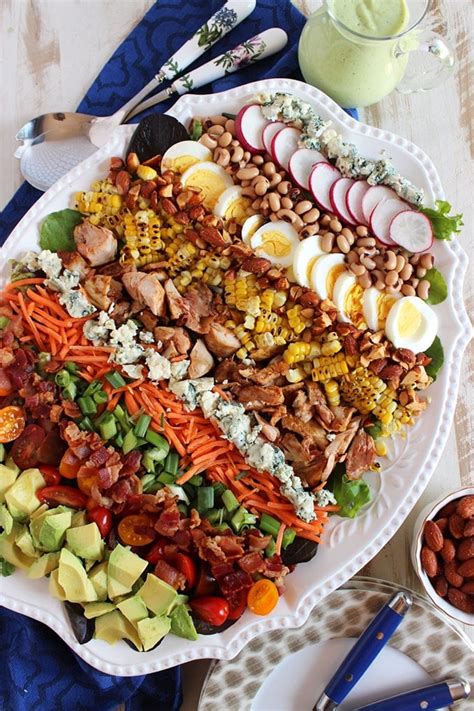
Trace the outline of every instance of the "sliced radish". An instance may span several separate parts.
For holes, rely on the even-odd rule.
[[[356,180],[350,187],[346,195],[346,206],[356,225],[368,225],[368,221],[365,217],[362,208],[363,199],[365,195],[372,187],[364,180]]]
[[[328,212],[332,212],[332,205],[330,199],[330,189],[335,182],[342,177],[337,168],[330,164],[325,162],[320,162],[315,165],[310,175],[309,184],[310,190],[314,198],[320,207]]]
[[[268,154],[271,155],[271,144],[272,140],[276,134],[282,129],[286,128],[286,123],[277,121],[268,123],[264,128],[262,134],[262,141],[265,149]]]
[[[364,196],[362,202],[362,210],[367,224],[370,224],[371,215],[375,207],[383,200],[394,199],[398,199],[398,197],[392,189],[385,186],[378,185],[376,186],[371,186]]]
[[[274,159],[283,169],[288,170],[288,164],[292,155],[298,148],[298,142],[302,132],[298,129],[291,127],[287,127],[276,133],[271,142],[271,154]]]
[[[347,208],[346,203],[347,194],[354,182],[351,178],[341,177],[332,184],[329,195],[331,204],[337,216],[345,222],[353,226],[355,223]]]
[[[309,177],[314,165],[320,162],[327,162],[326,158],[320,153],[318,151],[306,148],[301,148],[295,151],[290,158],[288,168],[292,179],[302,188],[308,190],[309,188]]]
[[[253,153],[263,152],[265,149],[262,139],[263,128],[270,122],[263,116],[260,104],[250,104],[243,107],[236,116],[235,123],[235,127],[237,138],[245,149]]]
[[[385,245],[392,245],[397,244],[390,238],[390,228],[393,218],[399,213],[407,209],[406,205],[403,201],[396,199],[387,199],[377,204],[372,212],[370,222],[370,228],[374,235]]]
[[[391,221],[389,230],[389,234],[393,242],[414,253],[422,252],[431,248],[433,241],[433,234],[431,222],[427,216],[420,212],[405,209],[398,213]]]

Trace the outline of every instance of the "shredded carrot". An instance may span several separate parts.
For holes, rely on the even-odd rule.
[[[140,408],[132,394],[127,390],[124,395],[125,400],[125,404],[130,415],[135,415],[139,412]]]
[[[9,291],[20,288],[25,286],[43,284],[45,279],[43,278],[37,278],[34,277],[15,281],[8,284],[4,287],[4,291]]]
[[[280,556],[284,532],[286,528],[286,524],[282,522],[279,529],[275,543],[275,553]]]
[[[229,401],[230,399],[228,393],[220,388],[219,386],[215,385],[213,387],[213,391],[220,395],[224,400]]]

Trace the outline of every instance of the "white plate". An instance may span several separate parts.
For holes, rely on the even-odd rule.
[[[445,349],[446,363],[437,381],[429,390],[433,403],[410,431],[406,440],[398,439],[382,477],[369,475],[374,492],[373,500],[363,514],[352,520],[333,517],[327,529],[324,543],[313,562],[301,565],[287,578],[287,591],[272,614],[262,619],[249,612],[233,626],[219,635],[201,637],[194,643],[169,635],[157,649],[146,653],[135,652],[121,642],[113,647],[96,640],[82,647],[74,639],[61,604],[49,597],[46,581],[30,581],[20,572],[2,580],[0,602],[7,607],[40,620],[52,628],[89,664],[107,673],[119,675],[136,675],[149,673],[198,658],[232,659],[254,636],[279,628],[297,627],[304,623],[313,607],[352,576],[375,555],[397,530],[425,488],[439,460],[449,432],[456,402],[462,353],[469,340],[471,329],[462,299],[462,284],[468,258],[456,242],[434,244],[437,266],[443,271],[449,287],[449,298],[436,309],[440,322],[439,334]],[[193,115],[213,115],[222,111],[234,112],[262,91],[288,91],[310,102],[323,117],[332,119],[335,128],[356,144],[364,155],[378,158],[383,151],[392,158],[397,169],[425,190],[427,203],[444,196],[437,172],[429,158],[415,145],[396,135],[358,123],[318,90],[293,80],[273,79],[246,85],[223,93],[202,96],[188,95],[178,100],[170,113],[186,124]],[[7,260],[37,246],[38,227],[49,212],[71,206],[73,192],[89,189],[91,182],[107,174],[109,157],[123,154],[134,126],[118,128],[108,144],[69,173],[49,190],[31,209],[10,236],[2,250],[3,263],[0,267],[0,279],[7,279]]]

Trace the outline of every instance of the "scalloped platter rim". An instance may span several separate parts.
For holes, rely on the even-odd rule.
[[[436,307],[440,320],[440,336],[445,349],[446,363],[436,382],[430,387],[429,394],[433,401],[404,440],[397,438],[382,476],[369,475],[375,490],[373,500],[362,514],[354,519],[332,518],[327,528],[325,541],[312,561],[301,565],[288,577],[286,594],[268,617],[262,618],[247,612],[242,619],[223,633],[192,642],[170,635],[153,651],[138,653],[122,643],[111,646],[97,639],[81,646],[73,635],[62,604],[49,595],[46,580],[30,580],[21,571],[1,580],[0,604],[44,623],[57,633],[75,653],[92,666],[108,674],[130,676],[147,674],[199,658],[232,659],[250,639],[269,630],[301,626],[319,601],[350,578],[368,562],[396,532],[424,490],[441,456],[452,422],[460,376],[461,355],[471,336],[471,327],[462,298],[462,285],[468,262],[466,255],[456,241],[435,244],[434,251],[437,265],[443,271],[449,287],[448,300]],[[385,154],[392,158],[398,171],[423,188],[428,203],[444,197],[440,179],[432,162],[422,150],[402,137],[355,121],[322,92],[301,82],[284,79],[269,79],[211,95],[188,95],[180,98],[168,113],[186,124],[193,115],[212,115],[223,111],[234,112],[261,92],[287,91],[311,103],[321,116],[332,119],[335,128],[359,147],[361,153],[375,158]],[[27,213],[4,244],[0,260],[0,281],[6,280],[8,259],[35,247],[39,224],[48,213],[69,206],[72,192],[88,188],[91,182],[107,172],[108,157],[123,153],[135,126],[121,126],[105,146],[72,170],[46,192]]]

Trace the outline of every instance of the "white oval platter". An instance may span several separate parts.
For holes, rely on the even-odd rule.
[[[325,597],[351,577],[376,555],[398,529],[425,488],[439,460],[450,430],[456,402],[462,353],[470,338],[471,328],[462,299],[462,286],[468,260],[457,242],[439,242],[435,240],[434,251],[437,267],[443,272],[449,287],[449,299],[435,308],[440,322],[439,334],[445,350],[445,365],[436,382],[429,390],[432,403],[408,434],[406,440],[398,439],[381,476],[369,475],[375,495],[366,510],[354,520],[332,517],[317,555],[311,562],[299,565],[287,580],[286,593],[269,617],[258,617],[249,612],[225,632],[192,642],[170,635],[154,650],[144,653],[135,652],[122,642],[112,646],[96,639],[83,646],[75,640],[61,603],[49,595],[46,580],[29,580],[21,571],[0,580],[0,603],[6,607],[41,621],[51,628],[84,660],[101,671],[115,675],[143,675],[199,658],[232,659],[252,637],[273,629],[298,627],[306,621],[311,610]],[[245,85],[226,92],[209,95],[188,95],[179,99],[169,113],[186,125],[193,115],[214,115],[224,111],[233,113],[261,92],[286,91],[307,101],[365,155],[375,158],[383,153],[393,159],[396,169],[424,190],[427,204],[445,196],[434,165],[425,153],[412,143],[394,134],[359,123],[350,117],[323,93],[301,82],[283,79],[271,79]],[[74,192],[88,189],[91,183],[108,172],[108,158],[123,154],[135,126],[123,126],[116,130],[106,145],[67,174],[42,196],[19,223],[1,250],[0,281],[7,280],[7,260],[37,247],[39,226],[48,213],[70,206]]]

